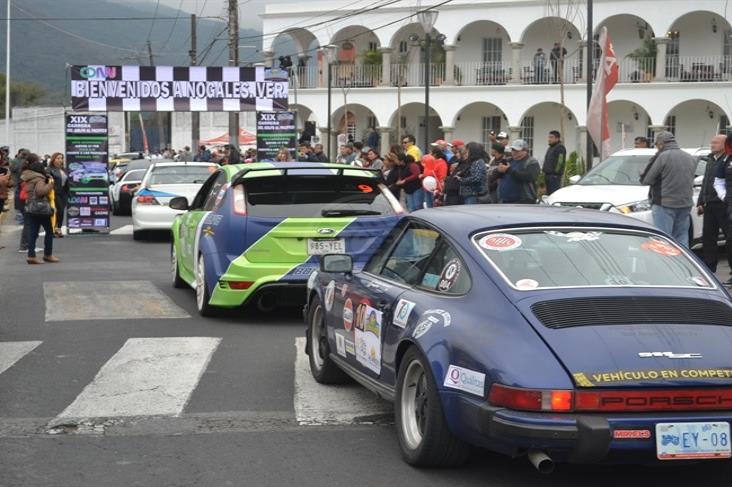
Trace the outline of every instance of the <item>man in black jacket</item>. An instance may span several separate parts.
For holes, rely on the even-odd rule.
[[[703,260],[712,272],[716,272],[718,260],[718,238],[720,230],[727,235],[728,221],[726,205],[718,196],[714,188],[714,180],[720,164],[724,164],[727,158],[725,151],[725,135],[718,135],[713,137],[710,143],[711,153],[708,157],[703,181],[697,202],[697,213],[703,216],[702,242],[703,248]],[[732,245],[727,245],[727,254],[728,261],[732,267]]]
[[[561,187],[562,179],[566,157],[566,149],[561,140],[561,134],[555,130],[549,131],[548,140],[549,146],[546,153],[542,170],[545,176],[546,194],[550,195]]]

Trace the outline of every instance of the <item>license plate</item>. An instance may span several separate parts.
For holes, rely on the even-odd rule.
[[[311,255],[340,254],[344,254],[346,250],[345,240],[341,239],[308,239],[308,254]]]
[[[731,458],[732,454],[729,423],[725,422],[713,423],[702,423],[660,423],[656,425],[656,435],[657,459],[662,460],[707,459]]]

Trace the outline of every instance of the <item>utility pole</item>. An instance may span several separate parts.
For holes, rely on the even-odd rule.
[[[586,71],[587,73],[586,98],[588,114],[592,96],[593,86],[593,70],[594,41],[593,18],[593,0],[587,0],[587,36]],[[593,142],[592,138],[588,129],[586,136],[586,166],[585,170],[588,171],[592,168],[594,155]],[[589,126],[589,119],[586,125]]]
[[[148,53],[149,63],[150,66],[154,66],[154,61],[152,49],[151,44],[151,42],[148,38],[147,43],[147,49]]]
[[[5,138],[6,136],[5,144],[11,148],[10,131],[10,61],[11,49],[10,45],[11,39],[11,0],[7,0],[7,11],[6,18],[7,16],[6,33],[6,71],[5,73],[6,77],[5,84],[6,82],[5,99]]]
[[[239,54],[238,49],[239,37],[238,14],[238,0],[228,0],[228,20],[229,42],[229,66],[238,66],[239,62]],[[229,141],[231,146],[236,149],[237,153],[239,152],[239,111],[229,112]]]
[[[198,149],[200,138],[200,113],[197,111],[191,111],[191,125],[192,149],[195,153]],[[197,27],[196,14],[191,14],[191,48],[189,52],[190,56],[190,66],[197,66]]]

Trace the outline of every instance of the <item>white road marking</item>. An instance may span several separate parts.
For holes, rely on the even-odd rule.
[[[177,305],[150,281],[67,281],[63,282],[44,282],[44,295],[46,304],[45,321],[109,320],[114,319],[153,319],[190,318],[190,315]]]
[[[373,416],[392,413],[392,404],[382,400],[359,384],[335,385],[326,385],[318,384],[312,377],[309,365],[309,359],[305,352],[306,338],[300,337],[295,340],[296,354],[295,364],[294,407],[297,421],[301,425],[353,424],[358,417]]]
[[[56,417],[53,423],[70,419],[103,418],[162,415],[167,416],[179,416],[198,383],[221,339],[209,337],[168,337],[164,338],[130,338],[123,346],[99,371],[96,376],[64,411]]]
[[[132,235],[133,233],[133,225],[129,224],[120,227],[111,231],[110,230],[110,235]]]
[[[18,342],[0,342],[0,374],[1,374],[12,366],[24,356],[29,353],[42,343],[41,341],[20,341]]]

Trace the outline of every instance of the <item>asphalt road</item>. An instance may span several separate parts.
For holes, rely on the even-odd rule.
[[[450,470],[415,470],[401,461],[389,406],[356,386],[323,389],[309,381],[303,355],[295,346],[304,329],[298,308],[284,309],[271,316],[238,312],[211,319],[196,315],[193,291],[174,289],[169,281],[168,266],[169,241],[162,235],[148,242],[134,242],[128,232],[128,218],[115,218],[115,235],[69,237],[54,241],[61,264],[28,266],[23,255],[16,252],[19,235],[13,226],[0,226],[0,302],[0,486],[112,486],[369,485],[429,486],[454,485],[508,486],[729,485],[732,469],[730,462],[655,466],[559,466],[551,476],[539,475],[525,458],[511,459],[477,450],[467,466]]]

